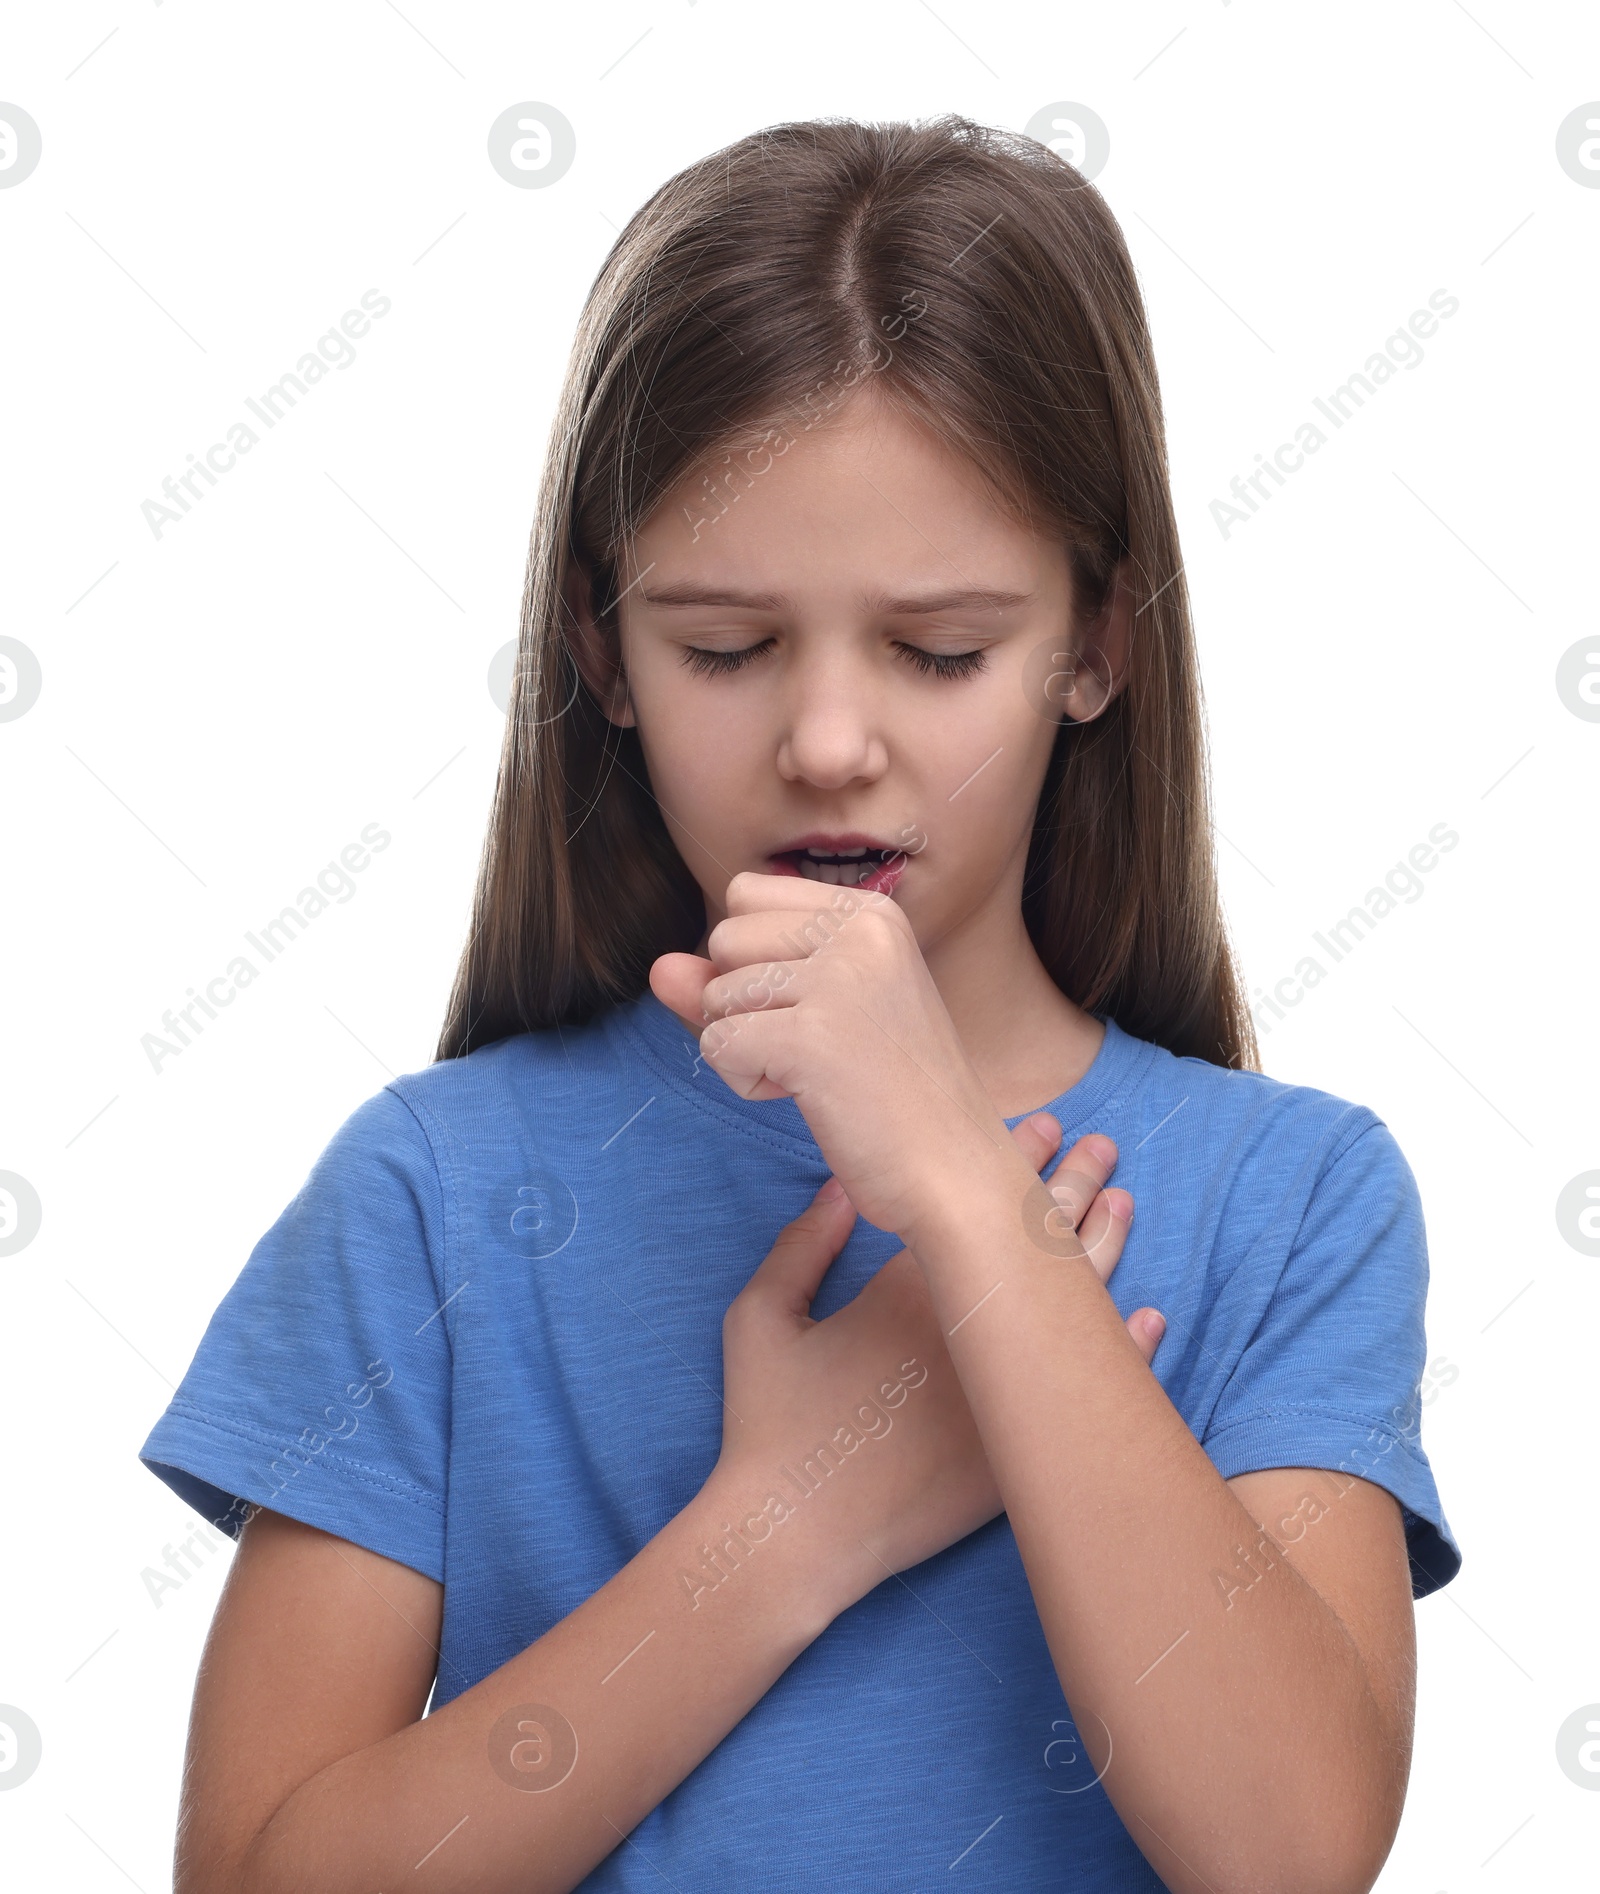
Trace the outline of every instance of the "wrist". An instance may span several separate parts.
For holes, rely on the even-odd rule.
[[[677,1520],[684,1529],[685,1596],[695,1598],[698,1608],[714,1598],[759,1597],[797,1655],[878,1581],[863,1570],[861,1562],[819,1535],[816,1521],[786,1491],[782,1476],[764,1478],[754,1469],[720,1460],[694,1499]]]
[[[1060,1240],[1071,1232],[1042,1179],[1007,1135],[1006,1145],[972,1164],[950,1165],[918,1195],[915,1225],[901,1233],[902,1242],[924,1267],[935,1266],[946,1253],[967,1254],[975,1241],[989,1251],[995,1241],[1029,1236],[1042,1245],[1054,1244],[1053,1253],[1068,1253]]]

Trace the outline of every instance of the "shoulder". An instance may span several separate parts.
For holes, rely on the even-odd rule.
[[[641,1056],[635,1037],[625,1029],[635,1009],[623,1006],[579,1024],[513,1034],[464,1054],[398,1075],[354,1111],[344,1132],[390,1143],[400,1152],[427,1153],[442,1179],[467,1182],[498,1166],[595,1143],[597,1126],[614,1131],[618,1116],[636,1108],[641,1087]]]
[[[1226,1254],[1264,1267],[1272,1254],[1281,1263],[1320,1229],[1382,1218],[1420,1226],[1421,1210],[1415,1176],[1388,1125],[1374,1108],[1326,1089],[1179,1055],[1145,1041],[1131,1041],[1136,1054],[1111,1121],[1083,1127],[1104,1130],[1119,1144],[1118,1169],[1137,1196],[1140,1187],[1169,1207],[1188,1206],[1184,1222],[1209,1231]]]
[[[1163,1142],[1169,1130],[1175,1134],[1171,1142],[1189,1152],[1191,1161],[1247,1173],[1266,1165],[1272,1170],[1301,1169],[1309,1160],[1321,1171],[1336,1162],[1359,1140],[1400,1154],[1386,1124],[1372,1107],[1316,1086],[1282,1080],[1258,1071],[1226,1067],[1194,1056],[1179,1056],[1146,1040],[1131,1041],[1142,1055],[1123,1108],[1152,1144]]]

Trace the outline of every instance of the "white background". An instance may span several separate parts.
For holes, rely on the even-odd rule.
[[[1208,701],[1225,906],[1252,986],[1271,984],[1441,821],[1461,842],[1262,1044],[1266,1071],[1371,1105],[1390,1125],[1419,1178],[1430,1239],[1429,1353],[1458,1370],[1424,1411],[1423,1440],[1466,1562],[1457,1581],[1419,1606],[1420,1700],[1410,1799],[1383,1891],[1572,1888],[1594,1860],[1600,1802],[1557,1767],[1557,1727],[1598,1701],[1593,1340],[1599,1267],[1557,1229],[1561,1187],[1600,1164],[1594,965],[1597,724],[1557,696],[1558,658],[1595,634],[1595,321],[1600,197],[1557,165],[1557,125],[1600,91],[1600,17],[1587,8],[1428,0],[1315,8],[1242,0],[1135,6],[638,4],[561,10],[417,0],[246,9],[129,3],[34,8],[7,24],[0,92],[42,126],[42,162],[0,201],[5,400],[1,627],[43,666],[39,702],[0,729],[7,907],[0,1163],[39,1192],[41,1233],[0,1263],[8,1527],[0,1570],[0,1695],[42,1728],[43,1764],[0,1803],[0,1852],[17,1887],[165,1887],[192,1676],[229,1552],[153,1603],[140,1576],[195,1520],[135,1459],[223,1293],[340,1121],[391,1076],[428,1063],[460,946],[502,735],[486,675],[515,625],[547,424],[584,294],[625,217],[679,167],[767,123],[827,114],[910,119],[952,109],[1017,129],[1053,100],[1088,103],[1111,129],[1100,187],[1125,230],[1149,302]],[[371,822],[394,837],[356,885],[185,1051],[154,1072],[140,1042]],[[158,540],[139,510],[374,286],[393,306],[330,376]],[[1224,537],[1208,510],[1442,287],[1460,310],[1250,521]],[[549,101],[576,126],[577,162],[551,189],[515,190],[486,161],[489,123],[520,100]]]

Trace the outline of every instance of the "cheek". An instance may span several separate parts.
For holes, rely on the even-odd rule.
[[[975,847],[988,860],[997,844],[1008,844],[1029,833],[1056,736],[1056,727],[1032,712],[1011,681],[996,679],[994,692],[942,713],[911,747],[929,804],[921,819],[933,842],[944,833],[951,841]]]
[[[709,867],[727,859],[726,842],[748,824],[765,779],[773,774],[771,747],[764,748],[753,716],[742,706],[738,715],[717,714],[701,681],[690,677],[687,691],[671,678],[644,680],[634,697],[637,732],[654,793],[675,843],[691,867],[701,863]]]

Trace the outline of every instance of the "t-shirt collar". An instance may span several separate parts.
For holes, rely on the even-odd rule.
[[[658,1074],[699,1107],[715,1115],[739,1117],[815,1152],[817,1145],[803,1114],[793,1099],[747,1100],[735,1093],[699,1055],[698,1037],[647,988],[638,998],[613,1010],[606,1023],[644,1045]],[[1105,1026],[1104,1038],[1089,1066],[1076,1083],[1054,1097],[1003,1120],[1012,1129],[1035,1111],[1047,1110],[1061,1123],[1063,1150],[1081,1134],[1099,1128],[1092,1119],[1104,1111],[1155,1048],[1123,1031],[1109,1015],[1094,1014]]]

